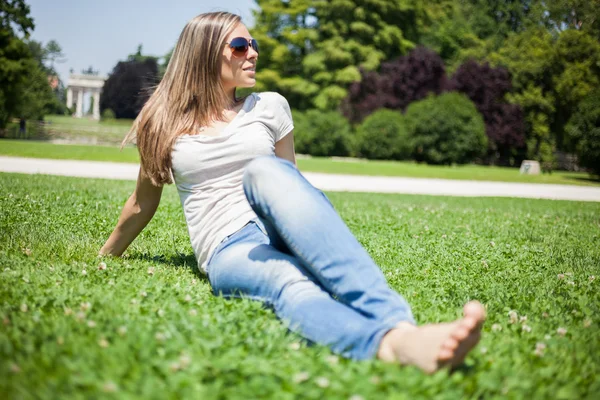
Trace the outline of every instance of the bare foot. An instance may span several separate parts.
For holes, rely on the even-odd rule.
[[[481,303],[472,300],[463,307],[464,317],[452,322],[419,326],[402,323],[385,335],[379,347],[378,358],[388,362],[398,362],[404,365],[415,365],[427,373],[432,373],[444,367],[455,367],[461,364],[469,351],[477,344],[480,338],[481,327],[485,319],[485,311]]]

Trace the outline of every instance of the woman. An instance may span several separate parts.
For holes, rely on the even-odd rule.
[[[201,271],[206,273],[215,294],[256,299],[273,307],[277,315],[294,331],[315,342],[327,345],[335,352],[354,359],[378,358],[385,361],[416,365],[427,372],[460,364],[479,339],[485,311],[479,302],[471,302],[464,307],[464,317],[450,323],[417,327],[406,300],[389,288],[382,273],[351,233],[323,194],[308,183],[295,167],[292,117],[287,101],[275,92],[255,93],[243,99],[236,98],[236,87],[254,87],[259,46],[236,15],[220,12],[199,15],[188,23],[181,34],[164,77],[142,110],[126,140],[135,134],[141,158],[141,167],[135,191],[127,201],[115,229],[101,250],[100,254],[120,256],[152,217],[161,199],[162,185],[174,182],[179,192],[193,248]]]

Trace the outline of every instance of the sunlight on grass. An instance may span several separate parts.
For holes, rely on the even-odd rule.
[[[309,346],[257,302],[226,300],[212,295],[207,279],[197,273],[179,200],[173,185],[167,187],[155,218],[122,258],[98,260],[96,254],[115,224],[123,204],[135,186],[133,182],[0,174],[0,280],[0,320],[0,391],[8,398],[51,397],[186,398],[365,398],[461,398],[593,398],[600,390],[600,344],[598,340],[600,297],[600,251],[598,229],[600,204],[542,200],[327,193],[337,210],[380,267],[392,287],[407,298],[419,323],[445,321],[459,316],[461,305],[473,298],[484,302],[488,315],[480,345],[466,360],[466,366],[448,378],[445,372],[428,377],[414,369],[373,362],[355,362],[335,357],[324,347]]]

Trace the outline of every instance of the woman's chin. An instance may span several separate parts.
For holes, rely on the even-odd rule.
[[[237,85],[238,88],[250,88],[255,86],[256,84],[256,79],[247,79]]]

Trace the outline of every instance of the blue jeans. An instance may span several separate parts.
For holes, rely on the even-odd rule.
[[[272,307],[279,318],[285,322],[290,330],[298,333],[313,342],[329,346],[334,352],[353,359],[367,359],[375,357],[382,337],[400,321],[414,322],[409,305],[401,296],[389,287],[383,274],[353,235],[322,192],[312,186],[290,162],[274,157],[261,157],[254,160],[247,166],[243,180],[244,191],[251,206],[259,217],[220,243],[208,262],[208,277],[215,294],[227,297],[242,297],[259,300]]]

